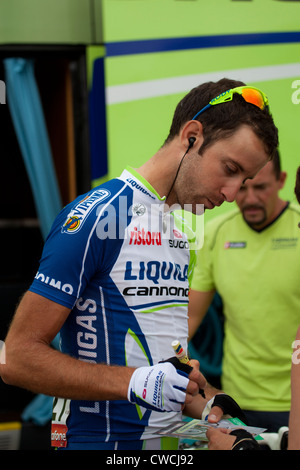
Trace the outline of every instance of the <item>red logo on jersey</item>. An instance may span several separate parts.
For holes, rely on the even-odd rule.
[[[66,435],[68,430],[67,426],[63,424],[56,423],[52,423],[51,430],[51,446],[56,447],[66,447],[67,443]]]
[[[159,232],[153,232],[147,231],[143,228],[140,230],[137,229],[137,227],[134,227],[133,231],[130,232],[130,239],[129,244],[136,245],[156,245],[160,246],[161,244],[161,233]]]
[[[173,229],[173,234],[174,234],[176,238],[182,238],[182,234],[178,231],[179,230]]]

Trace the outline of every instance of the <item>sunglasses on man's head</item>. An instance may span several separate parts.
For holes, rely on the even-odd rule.
[[[243,97],[245,101],[254,105],[260,108],[260,109],[264,109],[268,104],[268,100],[266,95],[260,90],[254,87],[246,86],[240,86],[242,87],[237,87],[226,91],[222,93],[215,98],[214,98],[191,119],[194,120],[202,113],[212,106],[230,101],[231,101],[235,93],[239,94]]]

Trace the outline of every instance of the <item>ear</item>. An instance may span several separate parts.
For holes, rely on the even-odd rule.
[[[279,189],[282,189],[284,186],[286,181],[287,175],[287,173],[283,171],[280,172],[279,181]]]
[[[182,128],[180,132],[180,141],[183,148],[184,149],[188,148],[189,144],[189,140],[192,136],[193,137],[197,140],[195,140],[195,144],[194,146],[199,148],[202,144],[204,139],[203,138],[203,130],[202,123],[198,121],[194,120],[191,120],[186,123]]]

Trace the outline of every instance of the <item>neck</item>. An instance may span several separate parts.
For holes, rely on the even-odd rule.
[[[176,149],[170,144],[164,146],[150,159],[136,170],[148,181],[161,197],[168,196],[170,190],[172,186],[177,170],[179,162],[174,157]]]

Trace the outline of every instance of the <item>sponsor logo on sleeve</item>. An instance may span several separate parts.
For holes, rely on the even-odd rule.
[[[102,202],[110,196],[110,192],[105,189],[97,189],[91,193],[78,203],[75,206],[70,212],[67,217],[65,222],[62,227],[61,232],[71,234],[77,233],[82,227],[84,223],[95,206],[96,206]]]

